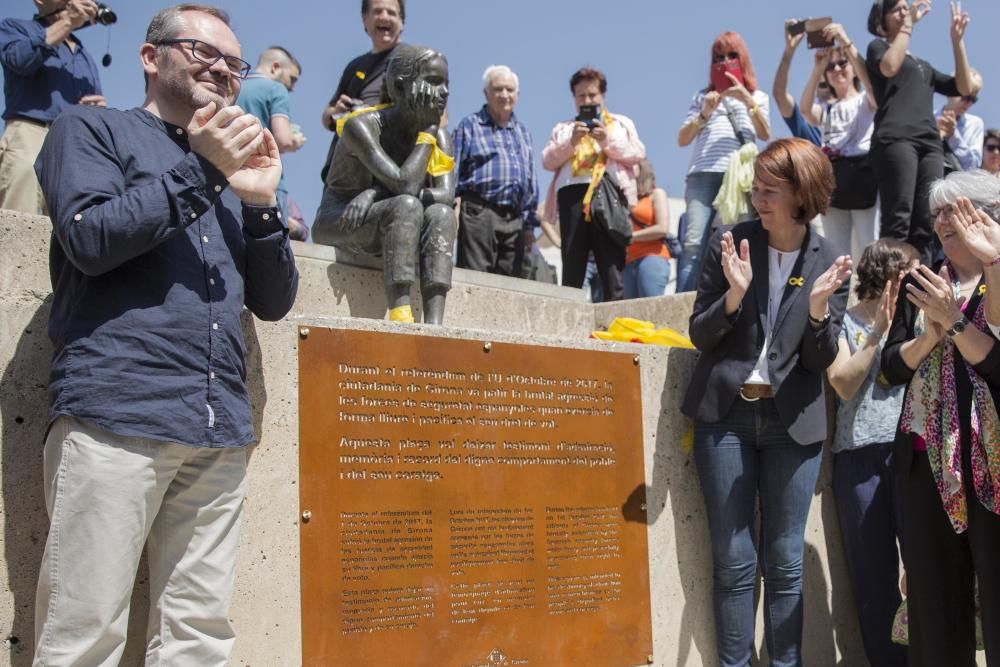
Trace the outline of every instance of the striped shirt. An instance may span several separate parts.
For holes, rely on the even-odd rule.
[[[504,128],[495,123],[484,104],[481,110],[462,119],[454,131],[454,147],[457,170],[457,196],[461,197],[464,193],[473,193],[495,206],[519,211],[526,226],[537,226],[538,191],[534,167],[532,138],[527,128],[519,122],[513,114]]]
[[[728,166],[729,156],[741,146],[727,112],[732,114],[733,121],[744,135],[757,138],[749,111],[743,104],[730,98],[723,97],[720,103],[709,117],[708,121],[698,133],[694,142],[694,149],[687,173],[704,172],[724,172]],[[695,95],[684,122],[695,120],[700,113],[705,95],[707,91],[702,90]],[[759,88],[752,95],[762,117],[769,118],[769,96]]]

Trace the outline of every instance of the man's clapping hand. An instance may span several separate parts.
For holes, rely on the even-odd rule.
[[[227,179],[243,166],[248,157],[256,152],[264,140],[264,131],[256,117],[243,111],[239,106],[232,105],[218,109],[215,102],[210,102],[195,112],[187,128],[191,149],[213,164]]]

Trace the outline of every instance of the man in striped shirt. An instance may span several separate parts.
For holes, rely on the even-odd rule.
[[[479,112],[469,115],[459,123],[454,133],[459,221],[457,267],[519,277],[524,250],[524,234],[532,232],[537,223],[535,210],[538,202],[537,185],[534,170],[532,140],[528,129],[518,121],[513,112],[518,96],[518,80],[515,73],[504,65],[494,65],[486,69],[483,76],[486,103]]]

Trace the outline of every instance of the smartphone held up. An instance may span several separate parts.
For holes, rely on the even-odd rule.
[[[789,26],[788,32],[791,37],[805,33],[807,38],[807,45],[809,49],[828,48],[834,45],[833,40],[827,40],[823,35],[824,28],[833,22],[832,17],[824,17],[820,18],[808,18],[804,20],[798,21]]]

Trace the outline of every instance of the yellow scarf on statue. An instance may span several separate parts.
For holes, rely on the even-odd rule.
[[[455,165],[453,158],[445,153],[439,148],[435,137],[425,132],[420,132],[417,137],[416,144],[432,144],[432,150],[427,167],[427,173],[433,177],[441,176],[452,171]],[[336,133],[338,137],[342,135],[344,126],[349,119],[362,114],[380,111],[392,107],[388,102],[377,105],[355,110],[337,120],[336,127]]]

